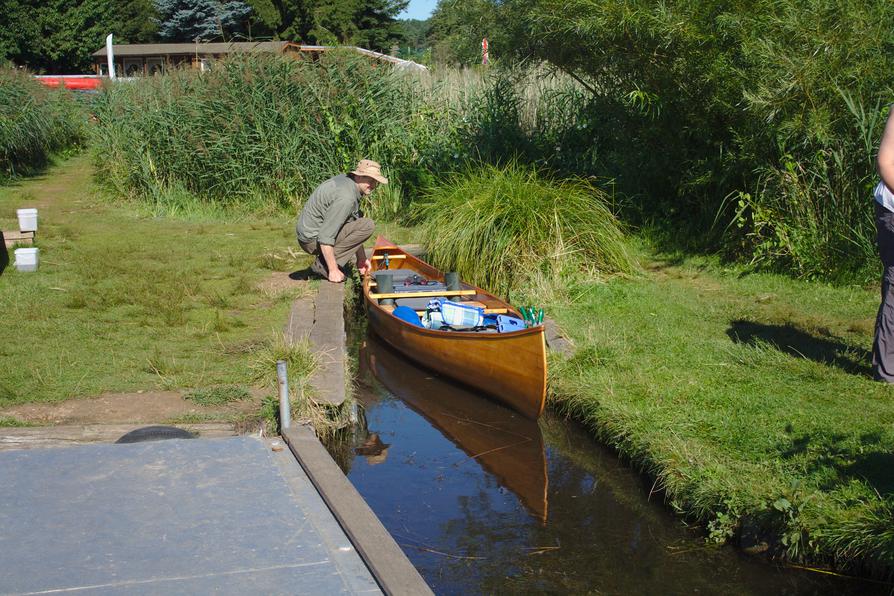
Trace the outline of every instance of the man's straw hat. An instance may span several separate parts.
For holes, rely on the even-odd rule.
[[[388,179],[381,174],[381,167],[378,162],[366,159],[360,160],[355,170],[350,173],[359,176],[364,176],[372,178],[382,184],[388,184]]]

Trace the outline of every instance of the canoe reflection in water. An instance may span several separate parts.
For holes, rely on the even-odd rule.
[[[431,371],[423,369],[397,352],[374,334],[370,332],[362,344],[360,351],[360,367],[367,367],[390,392],[422,416],[436,429],[498,480],[500,484],[515,494],[534,517],[546,524],[548,506],[547,499],[548,477],[543,438],[537,422],[529,419]],[[367,456],[367,449],[375,450],[377,445],[383,445],[386,454],[388,445],[381,442],[376,433],[371,433],[361,447],[355,448],[356,453]]]

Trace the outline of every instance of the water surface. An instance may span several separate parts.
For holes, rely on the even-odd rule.
[[[352,439],[330,448],[350,479],[437,594],[549,593],[668,594],[872,594],[889,592],[883,586],[779,567],[726,548],[706,546],[702,530],[687,527],[669,512],[638,476],[575,424],[546,413],[537,424],[409,362],[370,334],[360,347],[360,401],[365,405],[365,420]]]

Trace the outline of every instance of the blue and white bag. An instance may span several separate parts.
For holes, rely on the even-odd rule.
[[[480,308],[446,300],[434,299],[429,302],[423,324],[427,327],[434,329],[439,329],[444,325],[456,330],[469,329],[484,325],[484,310]]]
[[[444,324],[456,329],[468,329],[484,325],[484,310],[481,308],[450,301],[442,302],[440,311]]]

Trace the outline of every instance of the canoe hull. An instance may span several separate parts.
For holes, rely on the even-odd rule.
[[[531,419],[537,419],[543,411],[546,388],[546,366],[544,328],[539,326],[509,333],[482,333],[430,330],[402,321],[378,305],[378,301],[370,297],[369,278],[364,279],[364,298],[371,328],[380,337],[397,350],[420,364],[487,394]],[[420,270],[430,277],[433,268],[408,254],[402,267]],[[464,287],[480,291],[475,299],[499,304],[511,309],[510,305],[479,289],[465,283]],[[389,243],[381,239],[375,250],[381,245],[387,246],[392,257],[397,250]]]

